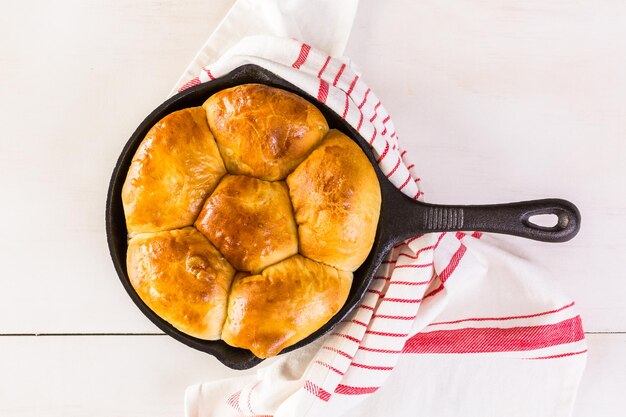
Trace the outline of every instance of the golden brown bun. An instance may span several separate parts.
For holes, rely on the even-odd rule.
[[[251,350],[257,357],[264,358],[276,355],[285,348],[303,339],[318,329],[337,313],[346,301],[352,281],[352,273],[336,269],[296,255],[264,270],[261,275],[239,276],[234,280],[228,304],[228,314],[222,333],[222,339],[230,345]]]
[[[379,184],[374,170],[370,162],[358,145],[339,131],[331,130],[317,149],[287,178],[287,182],[298,226],[299,248],[300,254],[343,270],[354,271],[361,265],[368,255],[374,240],[380,211],[381,199]]]
[[[129,241],[127,256],[127,269],[131,283],[142,300],[157,314],[178,329],[194,337],[211,340],[219,339],[226,312],[228,293],[235,271],[206,238],[193,227],[188,227],[183,229],[138,235]]]
[[[286,185],[282,182],[269,182],[245,176],[236,176],[226,175],[207,200],[195,224],[198,229],[213,243],[235,268],[241,271],[251,271],[255,273],[270,265],[297,253],[298,247],[296,226]]]
[[[215,141],[208,127],[204,110],[200,106],[182,110],[172,113],[160,120],[148,133],[135,153],[122,190],[122,197],[128,230],[131,234],[167,230],[192,225],[198,214],[205,199],[217,184],[226,171]]]
[[[327,122],[318,109],[306,100],[289,92],[259,84],[245,84],[221,91],[210,97],[203,105],[206,110],[209,126],[215,137],[229,173],[248,175],[271,181],[284,179],[307,155],[322,139],[328,130]]]

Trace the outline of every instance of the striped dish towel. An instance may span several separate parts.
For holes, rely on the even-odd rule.
[[[535,267],[500,248],[497,238],[461,232],[419,235],[396,246],[380,268],[359,307],[329,334],[312,344],[261,365],[256,374],[205,383],[189,387],[186,394],[187,417],[228,416],[369,416],[398,415],[453,416],[460,415],[569,416],[585,361],[586,347],[581,322],[573,303]],[[356,1],[316,3],[299,0],[264,0],[261,14],[259,0],[238,0],[178,83],[174,92],[220,77],[240,66],[251,63],[262,66],[312,95],[338,113],[367,139],[378,157],[379,166],[393,184],[412,199],[423,199],[415,167],[402,147],[391,116],[348,59],[335,57],[315,46],[341,55],[356,8]],[[306,20],[321,21],[332,12],[333,19],[325,26],[306,30]],[[252,17],[258,27],[272,28],[259,35],[244,33]],[[302,23],[287,29],[281,21]],[[333,31],[334,24],[342,27],[342,31]],[[336,38],[335,44],[329,40],[329,33]],[[477,378],[479,385],[466,379]],[[267,20],[265,27],[257,20]]]

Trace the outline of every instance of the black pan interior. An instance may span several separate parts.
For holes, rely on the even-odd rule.
[[[281,88],[299,95],[318,107],[326,118],[330,127],[337,129],[353,139],[365,152],[375,169],[384,195],[389,187],[393,187],[381,172],[367,142],[344,120],[332,110],[298,88],[272,73],[255,65],[245,65],[216,80],[192,87],[172,97],[155,109],[139,126],[129,139],[121,153],[114,169],[109,187],[106,206],[106,229],[109,248],[114,265],[121,282],[131,298],[141,311],[161,330],[186,345],[214,356],[225,365],[234,369],[248,369],[260,363],[262,359],[255,357],[250,351],[232,347],[221,341],[207,341],[192,337],[178,330],[154,313],[139,297],[130,283],[126,268],[127,232],[121,197],[122,187],[132,159],[137,148],[151,127],[168,114],[181,109],[201,105],[209,96],[223,89],[246,83],[259,83]],[[385,206],[392,203],[383,199],[383,206],[374,244],[367,259],[355,273],[350,293],[344,306],[333,318],[317,331],[298,343],[285,349],[282,354],[306,345],[326,333],[349,314],[362,298],[383,258],[391,245],[389,236],[382,236],[380,224],[387,220],[394,221],[393,216],[385,216]]]

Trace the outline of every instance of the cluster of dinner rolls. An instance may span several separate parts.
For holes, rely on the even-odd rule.
[[[350,292],[353,272],[366,260],[374,241],[381,204],[379,184],[371,163],[358,145],[339,131],[329,129],[325,118],[315,106],[294,93],[258,84],[245,84],[221,91],[211,96],[201,107],[187,108],[167,115],[150,130],[135,153],[122,190],[122,197],[129,236],[127,259],[128,276],[137,293],[149,308],[180,331],[201,339],[222,340],[233,346],[248,349],[261,358],[273,356],[316,331],[342,308]]]

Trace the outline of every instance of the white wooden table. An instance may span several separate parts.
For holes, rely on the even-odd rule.
[[[191,58],[232,4],[231,0],[58,1],[28,0],[2,3],[0,23],[0,189],[2,193],[0,240],[0,416],[181,416],[184,387],[193,383],[236,374],[209,356],[186,347],[163,334],[144,317],[125,294],[109,258],[104,231],[104,204],[110,174],[122,146],[142,118],[162,101]],[[574,416],[621,416],[626,382],[626,265],[626,3],[618,0],[495,1],[409,0],[390,2],[362,0],[346,53],[361,67],[367,80],[393,114],[404,146],[413,153],[423,177],[429,201],[445,203],[490,203],[549,197],[567,198],[579,205],[584,219],[579,237],[567,244],[551,245],[510,238],[511,247],[551,271],[555,279],[575,298],[587,332],[589,359]]]

